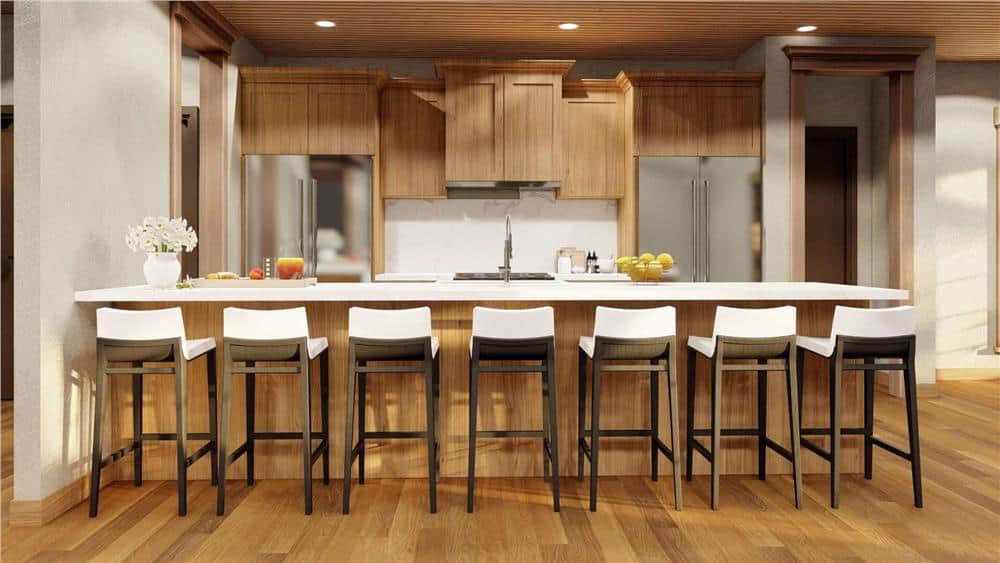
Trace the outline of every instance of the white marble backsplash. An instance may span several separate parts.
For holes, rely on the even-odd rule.
[[[613,256],[617,251],[617,202],[613,200],[556,200],[552,192],[524,192],[520,200],[386,200],[385,213],[386,237],[386,271],[391,273],[477,271],[495,271],[503,259],[504,221],[507,214],[511,216],[513,240],[513,270],[523,272],[555,272],[556,252],[560,247],[568,246],[597,251],[601,257]]]

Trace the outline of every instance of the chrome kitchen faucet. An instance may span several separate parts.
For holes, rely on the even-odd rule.
[[[511,277],[512,243],[511,225],[510,216],[506,215],[506,235],[504,247],[504,264],[498,268],[505,284],[509,284]]]

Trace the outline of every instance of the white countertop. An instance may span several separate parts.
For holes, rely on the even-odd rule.
[[[449,281],[358,283],[322,283],[308,288],[158,289],[140,286],[100,289],[74,292],[76,302],[197,302],[212,301],[235,302],[273,301],[410,301],[423,302],[446,301],[592,301],[603,302],[626,301],[788,301],[807,300],[865,301],[902,300],[909,298],[906,290],[807,282],[705,283],[673,283],[645,284],[556,280],[552,281],[517,281],[506,285],[501,282],[483,281]]]

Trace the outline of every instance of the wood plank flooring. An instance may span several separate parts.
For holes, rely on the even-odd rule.
[[[708,510],[708,479],[700,475],[684,486],[684,511],[675,512],[669,474],[655,483],[647,477],[603,477],[598,513],[586,511],[586,483],[564,476],[562,513],[551,513],[549,487],[539,478],[479,478],[476,511],[472,516],[464,512],[465,479],[449,478],[439,485],[439,514],[428,514],[425,479],[381,479],[353,489],[351,516],[340,515],[340,481],[325,487],[317,479],[314,515],[303,516],[300,480],[263,480],[250,489],[241,481],[229,480],[229,514],[221,518],[214,515],[214,489],[205,481],[194,481],[189,488],[189,516],[176,517],[176,484],[170,481],[148,482],[140,489],[122,481],[103,489],[100,516],[90,520],[84,503],[43,528],[8,528],[5,515],[11,495],[10,444],[12,430],[9,403],[3,404],[2,561],[319,561],[719,561],[872,560],[998,561],[1000,550],[1000,381],[939,382],[937,395],[920,400],[925,509],[914,509],[908,464],[883,452],[876,453],[874,480],[844,475],[840,510],[828,508],[828,478],[818,474],[805,476],[805,508],[798,512],[791,503],[791,483],[786,475],[769,476],[766,482],[743,476],[723,476],[720,511]],[[876,429],[889,441],[905,445],[905,415],[902,401],[886,395],[877,396]]]

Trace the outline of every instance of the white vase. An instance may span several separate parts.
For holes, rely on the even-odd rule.
[[[146,281],[149,286],[155,288],[175,288],[179,278],[181,270],[181,266],[177,252],[147,252],[147,258],[143,266],[143,270]]]

